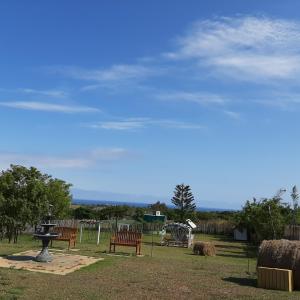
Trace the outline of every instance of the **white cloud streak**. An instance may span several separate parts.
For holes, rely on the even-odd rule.
[[[119,82],[127,81],[132,80],[140,80],[146,77],[153,76],[163,71],[151,67],[137,64],[130,65],[122,64],[117,65],[113,65],[109,68],[97,69],[86,69],[75,67],[62,66],[60,67],[55,67],[49,68],[52,72],[66,76],[75,79],[88,81],[92,81],[100,83]]]
[[[193,27],[188,31],[186,35],[178,39],[178,48],[175,52],[167,53],[165,56],[172,59],[197,59],[199,66],[207,66],[223,73],[234,76],[235,78],[247,80],[258,80],[265,79],[269,80],[276,79],[290,79],[300,73],[300,23],[278,19],[262,17],[238,17],[234,18],[223,18],[212,21],[208,20],[195,23]]]
[[[259,100],[253,100],[257,103],[267,106],[280,108],[284,110],[293,110],[298,107],[299,107],[300,103],[300,94],[298,93],[274,93],[274,92],[267,95],[262,95]]]
[[[201,129],[205,128],[203,125],[186,122],[170,120],[158,120],[147,118],[131,118],[127,119],[120,120],[114,121],[96,122],[92,124],[89,124],[86,126],[95,129],[113,130],[126,131],[133,131],[145,128],[152,127],[170,128],[177,129]]]
[[[237,120],[241,120],[241,116],[240,113],[228,110],[225,110],[224,113],[226,115],[232,119]]]
[[[69,105],[65,105],[49,103],[40,102],[28,101],[12,101],[10,102],[0,102],[0,106],[12,108],[17,109],[27,110],[40,111],[49,112],[70,113],[85,113],[100,112],[100,110],[96,108],[84,106]]]
[[[89,168],[101,163],[119,160],[128,156],[128,151],[122,148],[99,148],[93,150],[89,152],[78,155],[71,154],[67,156],[55,156],[32,154],[8,153],[0,152],[0,168],[7,168],[11,164],[17,164],[24,165],[29,167],[32,166],[49,169],[56,168],[66,169],[73,168]]]
[[[65,91],[61,90],[40,90],[28,88],[21,88],[17,89],[17,91],[22,93],[27,94],[37,95],[50,97],[55,98],[64,98],[68,95]]]
[[[156,97],[161,100],[172,101],[178,101],[191,102],[203,105],[222,105],[229,101],[222,96],[215,94],[207,93],[195,92],[175,91],[176,92],[162,93],[157,95]]]

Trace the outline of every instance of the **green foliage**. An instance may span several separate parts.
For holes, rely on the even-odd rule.
[[[177,218],[179,221],[184,222],[186,218],[189,218],[196,208],[196,206],[194,202],[194,197],[191,191],[191,190],[190,186],[182,184],[181,185],[177,185],[175,189],[173,199],[172,197],[172,202],[175,206],[176,207],[175,211],[176,211],[178,217]]]
[[[161,203],[160,201],[155,202],[157,203],[151,204],[149,205],[149,209],[154,212],[155,211],[159,211],[162,213],[160,214],[165,214],[168,210],[168,208],[166,204],[165,203]]]
[[[145,212],[146,214],[146,209],[144,208],[137,207],[135,210],[133,217],[134,220],[138,222],[142,222],[144,221],[143,219]]]
[[[196,211],[193,216],[192,219],[196,221],[207,220],[221,220],[234,221],[237,213],[236,211]]]
[[[260,202],[253,198],[253,201],[247,201],[245,205],[240,213],[236,215],[236,222],[239,227],[246,227],[251,236],[254,242],[259,242],[265,239],[277,239],[282,238],[284,231],[285,225],[289,224],[291,220],[292,214],[290,207],[286,204],[282,202],[281,198],[276,197],[269,199],[262,199]]]
[[[85,206],[81,206],[74,209],[73,215],[74,213],[74,218],[79,220],[88,219],[94,219],[95,217],[95,212],[92,208]]]
[[[0,226],[2,237],[7,236],[10,242],[13,238],[16,243],[19,232],[23,230],[26,224],[37,225],[48,209],[49,204],[53,204],[53,211],[56,217],[62,217],[68,210],[71,201],[71,197],[69,189],[70,185],[61,180],[55,179],[46,174],[43,174],[34,167],[28,168],[16,165],[11,165],[10,169],[1,172],[0,179]]]
[[[291,196],[293,203],[293,221],[292,221],[295,226],[298,222],[299,214],[299,209],[298,204],[299,194],[296,186],[297,185],[293,186]]]
[[[71,202],[72,202],[72,195],[70,190],[71,184],[65,182],[65,181],[58,179],[49,178],[49,182],[46,182],[47,190],[47,202],[53,206],[52,209],[55,218],[60,219],[61,219],[69,215]]]

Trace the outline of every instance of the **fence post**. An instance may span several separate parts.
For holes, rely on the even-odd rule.
[[[99,221],[98,226],[98,230],[97,241],[97,245],[99,245],[100,239],[100,234],[101,226]]]
[[[81,223],[80,226],[80,244],[82,241],[82,237],[83,227],[83,223]]]

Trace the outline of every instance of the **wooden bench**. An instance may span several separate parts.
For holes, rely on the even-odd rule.
[[[54,227],[52,231],[53,233],[57,233],[58,235],[58,237],[54,240],[59,241],[68,241],[69,243],[68,248],[69,250],[72,242],[73,246],[74,247],[75,247],[76,241],[77,228],[69,227],[61,227],[57,226],[59,227]],[[52,245],[52,240],[51,242],[51,247]]]
[[[115,252],[115,247],[116,245],[127,246],[131,246],[136,248],[136,254],[139,255],[141,254],[141,241],[142,235],[140,232],[126,231],[119,231],[121,232],[116,232],[116,234],[110,238],[110,248],[109,252],[112,252],[112,245],[113,247],[113,252]]]

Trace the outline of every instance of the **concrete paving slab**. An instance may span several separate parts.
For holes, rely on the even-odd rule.
[[[53,252],[49,251],[53,257],[53,261],[48,263],[42,263],[34,261],[34,259],[39,252],[32,250],[22,252],[18,253],[8,256],[4,257],[0,257],[0,268],[8,268],[21,269],[25,270],[38,272],[49,273],[59,275],[65,275],[80,269],[81,268],[90,265],[99,261],[103,260],[103,258],[98,258],[80,255],[61,253]]]

